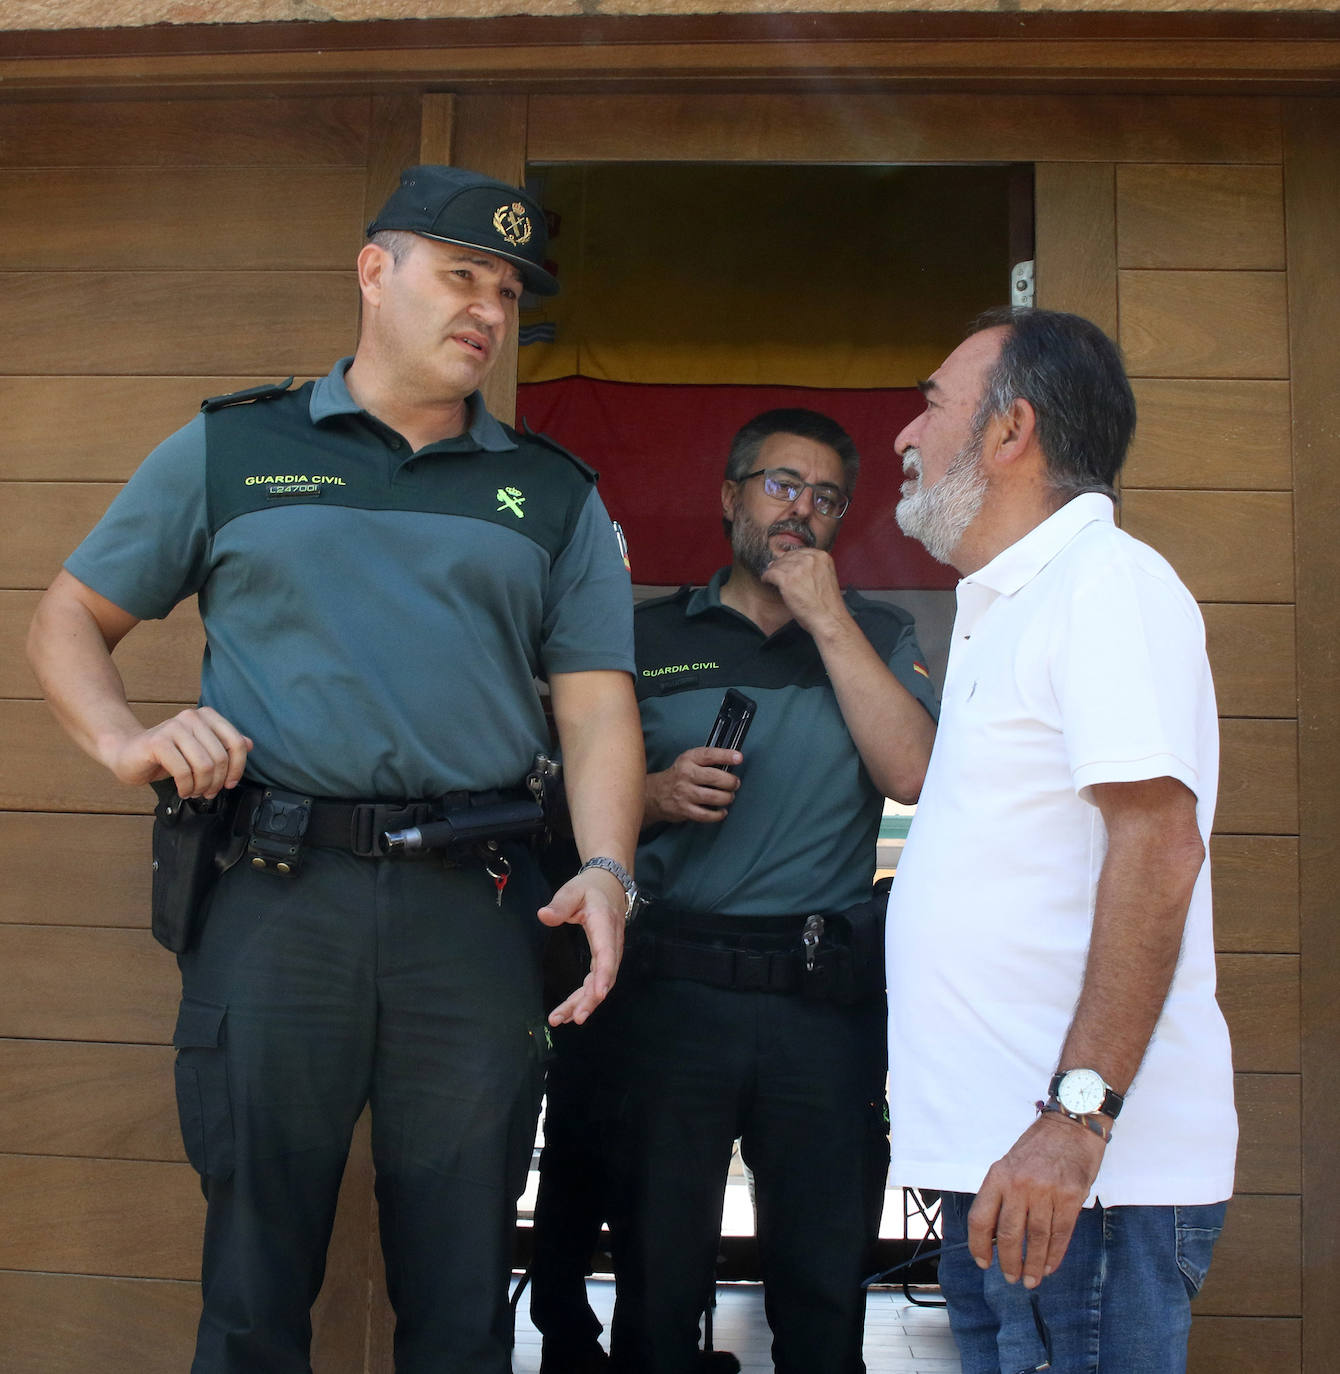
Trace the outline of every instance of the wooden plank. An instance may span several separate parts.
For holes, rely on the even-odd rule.
[[[173,1052],[169,1046],[34,1040],[0,1040],[0,1153],[185,1162],[178,1125],[173,1086]]]
[[[1128,165],[1117,169],[1117,226],[1118,260],[1122,268],[1279,269],[1284,268],[1283,175],[1279,165],[1247,166],[1203,165],[1157,166]]]
[[[97,376],[0,376],[0,410],[7,416],[6,439],[0,454],[0,480],[124,482],[153,447],[196,415],[203,398],[279,380],[287,373],[273,371],[264,375],[127,377]],[[79,416],[79,424],[70,426],[69,416]]]
[[[375,96],[371,103],[371,131],[367,164],[364,171],[362,227],[372,222],[382,206],[399,184],[401,172],[421,160],[419,155],[424,97],[412,92]]]
[[[195,1282],[92,1277],[46,1273],[0,1272],[0,1330],[5,1331],[6,1367],[12,1374],[72,1374],[76,1371],[97,1370],[104,1374],[179,1374],[190,1365],[200,1307],[199,1285]]]
[[[0,305],[0,372],[32,374],[249,373],[281,377],[291,372],[319,375],[354,346],[357,297],[352,270],[339,272],[187,271],[10,273]]]
[[[55,103],[0,103],[0,166],[28,168],[142,166],[361,167],[366,159],[368,136],[368,98],[315,96],[289,98],[266,95],[249,99],[199,100],[78,100]]]
[[[152,809],[153,795],[149,789],[122,785],[107,771],[78,749],[62,731],[44,703],[29,701],[0,701],[0,737],[5,747],[0,753],[0,810],[68,812],[85,811],[118,814],[144,814]],[[187,704],[131,704],[146,727],[159,722]]]
[[[1218,999],[1231,1034],[1235,1070],[1240,1073],[1291,1074],[1299,1072],[1299,958],[1292,955],[1256,954],[1222,954],[1218,956]]]
[[[180,985],[174,957],[156,943],[148,931],[31,925],[4,925],[0,927],[0,966],[6,970],[5,998],[0,1004],[0,1037],[72,1040],[160,1045],[170,1042],[180,997]]]
[[[1216,948],[1222,952],[1298,953],[1299,944],[1298,913],[1299,860],[1297,838],[1290,836],[1251,836],[1220,834],[1211,839]]]
[[[564,161],[870,162],[1270,162],[1279,160],[1278,104],[1269,100],[1130,95],[938,94],[857,94],[809,99],[788,93],[735,95],[533,95],[526,158],[531,164]]]
[[[359,168],[101,168],[12,170],[0,172],[0,270],[142,270],[148,261],[158,271],[208,264],[213,269],[266,267],[272,270],[348,269],[362,244],[363,169]],[[146,254],[146,229],[152,227],[152,251]]]
[[[1212,603],[1201,606],[1220,714],[1229,717],[1296,718],[1298,708],[1295,669],[1295,608],[1290,605]]]
[[[115,660],[130,696],[138,700],[178,702],[198,696],[201,661],[205,640],[194,596],[179,604],[165,620],[143,622],[116,647]],[[26,591],[0,591],[0,698],[35,698],[40,692],[26,660],[25,643],[28,624],[42,593]]]
[[[1301,1081],[1297,1074],[1236,1074],[1235,1093],[1240,1126],[1235,1192],[1251,1194],[1298,1194],[1301,1186]]]
[[[89,483],[11,482],[4,487],[4,499],[0,504],[0,586],[17,589],[45,589],[65,559],[105,511],[119,489],[117,484]]]
[[[1114,168],[1108,163],[1041,163],[1034,168],[1036,296],[1038,306],[1079,314],[1094,321],[1114,338],[1118,328],[1116,250],[1114,231]]]
[[[1128,532],[1150,544],[1168,559],[1197,599],[1204,602],[1288,603],[1294,600],[1293,505],[1290,493],[1145,490],[1123,486],[1121,524]]]
[[[1122,270],[1119,274],[1120,338],[1129,373],[1135,377],[1286,378],[1289,374],[1288,322],[1285,273],[1279,272],[1235,272]]]
[[[0,811],[0,869],[6,877],[0,885],[0,923],[119,927],[148,930],[151,868],[150,844],[151,820],[148,816],[93,815]]]
[[[451,162],[516,185],[524,184],[526,165],[527,97],[513,94],[456,96],[451,117]],[[509,423],[515,422],[516,402],[518,341],[515,328],[510,334],[481,390],[490,412]]]
[[[1215,834],[1290,836],[1297,835],[1299,826],[1298,775],[1298,733],[1293,721],[1221,720],[1220,782],[1215,820]]]
[[[1197,1319],[1211,1315],[1238,1316],[1297,1316],[1300,1310],[1300,1201],[1297,1197],[1240,1195],[1231,1200],[1223,1233],[1216,1247],[1212,1268],[1193,1309]]]
[[[1136,434],[1121,475],[1124,484],[1134,487],[1290,490],[1293,483],[1288,383],[1284,381],[1143,378],[1132,381],[1139,417]]]
[[[1286,246],[1290,287],[1290,343],[1293,360],[1292,397],[1297,504],[1298,622],[1302,628],[1298,654],[1301,822],[1300,845],[1300,946],[1302,951],[1304,1250],[1304,1362],[1309,1369],[1327,1369],[1340,1345],[1340,1237],[1334,1224],[1334,1199],[1340,1191],[1340,1159],[1334,1145],[1340,1133],[1340,1068],[1333,1049],[1340,1041],[1340,926],[1335,917],[1335,895],[1340,886],[1340,787],[1340,720],[1335,707],[1340,690],[1340,611],[1334,590],[1340,585],[1340,450],[1340,397],[1335,384],[1334,322],[1340,309],[1340,278],[1335,255],[1335,226],[1340,220],[1340,148],[1335,137],[1340,100],[1288,101],[1285,139]]]
[[[6,1222],[0,1229],[0,1269],[189,1280],[198,1276],[204,1205],[197,1174],[186,1164],[0,1155],[0,1194],[6,1198]]]
[[[1276,1374],[1295,1374],[1302,1369],[1302,1322],[1296,1318],[1259,1318],[1207,1316],[1194,1307],[1188,1355],[1188,1374],[1260,1374],[1264,1369]]]

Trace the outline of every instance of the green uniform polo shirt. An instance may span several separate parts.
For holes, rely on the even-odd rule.
[[[756,700],[758,709],[744,745],[738,792],[723,822],[663,824],[646,831],[637,853],[637,879],[648,895],[684,910],[734,915],[785,915],[846,909],[869,897],[883,800],[861,763],[813,638],[793,620],[769,637],[749,619],[721,603],[720,589],[730,569],[721,569],[706,586],[640,605],[635,613],[636,683],[650,772],[665,770],[685,750],[705,743],[726,688],[734,687]],[[847,591],[843,598],[858,624],[897,678],[935,718],[938,707],[909,614],[899,608]]]
[[[345,384],[346,358],[327,377],[292,391],[199,415],[151,453],[66,565],[71,574],[137,618],[159,618],[197,591],[207,638],[200,697],[256,742],[247,771],[261,781],[323,797],[417,798],[516,784],[549,739],[536,680],[558,672],[632,669],[630,585],[618,542],[588,471],[544,442],[501,426],[472,395],[468,432],[413,452],[398,434],[356,406]]]

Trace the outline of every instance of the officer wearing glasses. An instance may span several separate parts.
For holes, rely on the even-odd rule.
[[[851,1374],[862,1369],[863,1259],[877,1223],[887,1160],[883,1103],[884,1056],[870,1051],[883,1020],[882,961],[860,956],[859,910],[870,898],[883,800],[917,798],[933,741],[936,703],[908,613],[840,589],[831,554],[860,464],[851,438],[833,420],[809,410],[765,412],[744,426],[733,440],[720,497],[733,560],[708,583],[641,606],[635,617],[638,696],[647,751],[646,817],[637,855],[639,885],[652,900],[635,923],[629,987],[622,1003],[630,1133],[623,1152],[630,1173],[613,1337],[615,1366],[658,1374],[685,1374],[695,1367],[699,1318],[712,1287],[725,1182],[736,1137],[755,1180],[758,1237],[776,1369],[797,1374]],[[757,702],[750,733],[739,750],[704,746],[727,687]]]

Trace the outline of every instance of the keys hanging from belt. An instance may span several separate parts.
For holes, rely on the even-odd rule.
[[[808,916],[802,929],[801,940],[804,953],[806,971],[812,973],[815,969],[817,956],[824,929],[824,917],[818,913]]]
[[[511,868],[510,860],[496,850],[496,846],[490,845],[484,857],[484,869],[494,881],[497,895],[497,905],[500,909],[504,890],[510,878]]]

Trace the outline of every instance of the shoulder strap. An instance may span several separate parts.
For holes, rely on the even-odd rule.
[[[282,382],[271,384],[265,384],[231,393],[205,398],[201,404],[201,412],[208,413],[230,406],[250,403],[260,400],[273,398],[287,393],[294,383],[294,376],[290,376]]]

